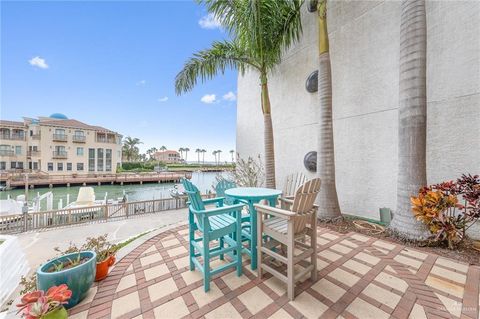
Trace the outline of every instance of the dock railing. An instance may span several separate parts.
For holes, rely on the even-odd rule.
[[[186,199],[182,198],[169,198],[167,199],[160,199],[141,201],[127,202],[103,205],[90,206],[78,208],[63,209],[48,211],[0,216],[0,234],[10,234],[71,225],[95,222],[105,222],[110,220],[125,219],[146,214],[158,213],[165,211],[186,208]],[[202,196],[209,199],[212,195],[208,194]]]

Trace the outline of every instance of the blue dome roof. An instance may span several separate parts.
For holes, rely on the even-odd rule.
[[[67,116],[63,115],[65,114],[58,113],[54,113],[49,116],[50,118],[59,119],[68,119]]]

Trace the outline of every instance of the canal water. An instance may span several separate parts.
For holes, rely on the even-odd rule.
[[[124,193],[128,196],[128,201],[137,201],[157,199],[170,198],[169,189],[174,187],[175,183],[149,183],[142,185],[138,184],[122,185],[106,185],[98,186],[88,185],[94,187],[95,195],[97,200],[104,199],[106,193],[108,199],[115,199],[122,198]],[[73,186],[69,187],[53,187],[52,189],[46,188],[36,188],[28,192],[29,202],[39,194],[41,195],[51,191],[53,194],[53,206],[55,210],[61,198],[65,207],[67,201],[67,194],[69,194],[71,203],[76,200],[80,186]],[[215,183],[215,177],[220,173],[210,172],[193,172],[191,180],[199,189],[202,194],[213,190],[213,186]],[[14,190],[0,192],[0,199],[6,199],[8,195],[14,199],[19,195],[25,194],[25,189],[12,189]],[[43,200],[41,204],[42,210],[46,210],[46,200]]]

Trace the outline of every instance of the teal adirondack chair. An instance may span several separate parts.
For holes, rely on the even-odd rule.
[[[197,187],[185,178],[182,182],[189,199],[189,234],[190,270],[193,271],[196,267],[202,272],[204,279],[204,291],[209,292],[211,277],[216,274],[235,266],[238,276],[242,276],[242,264],[241,253],[242,249],[241,236],[241,211],[245,204],[238,204],[222,207],[222,206],[210,209],[205,209],[205,204],[219,202],[218,198],[203,200]],[[234,253],[233,261],[213,269],[210,266],[210,260],[214,257],[218,256],[222,261],[226,253]],[[211,248],[209,243],[213,241],[218,241],[219,245],[215,247]],[[195,238],[195,231],[200,231],[202,237]],[[198,257],[203,257],[203,265],[199,262]]]
[[[235,204],[234,200],[225,196],[225,191],[229,189],[237,187],[235,182],[223,179],[219,181],[215,187],[215,190],[217,197],[223,197],[224,199],[224,204],[230,205]]]

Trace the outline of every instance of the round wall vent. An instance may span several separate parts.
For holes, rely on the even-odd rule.
[[[309,75],[306,81],[306,90],[310,93],[314,93],[318,91],[318,70],[316,70]]]
[[[316,172],[317,170],[317,152],[315,151],[311,151],[307,153],[304,158],[304,165],[307,170],[311,172]]]
[[[308,3],[308,4],[307,8],[308,12],[313,12],[317,11],[318,1],[319,0],[309,0]]]

